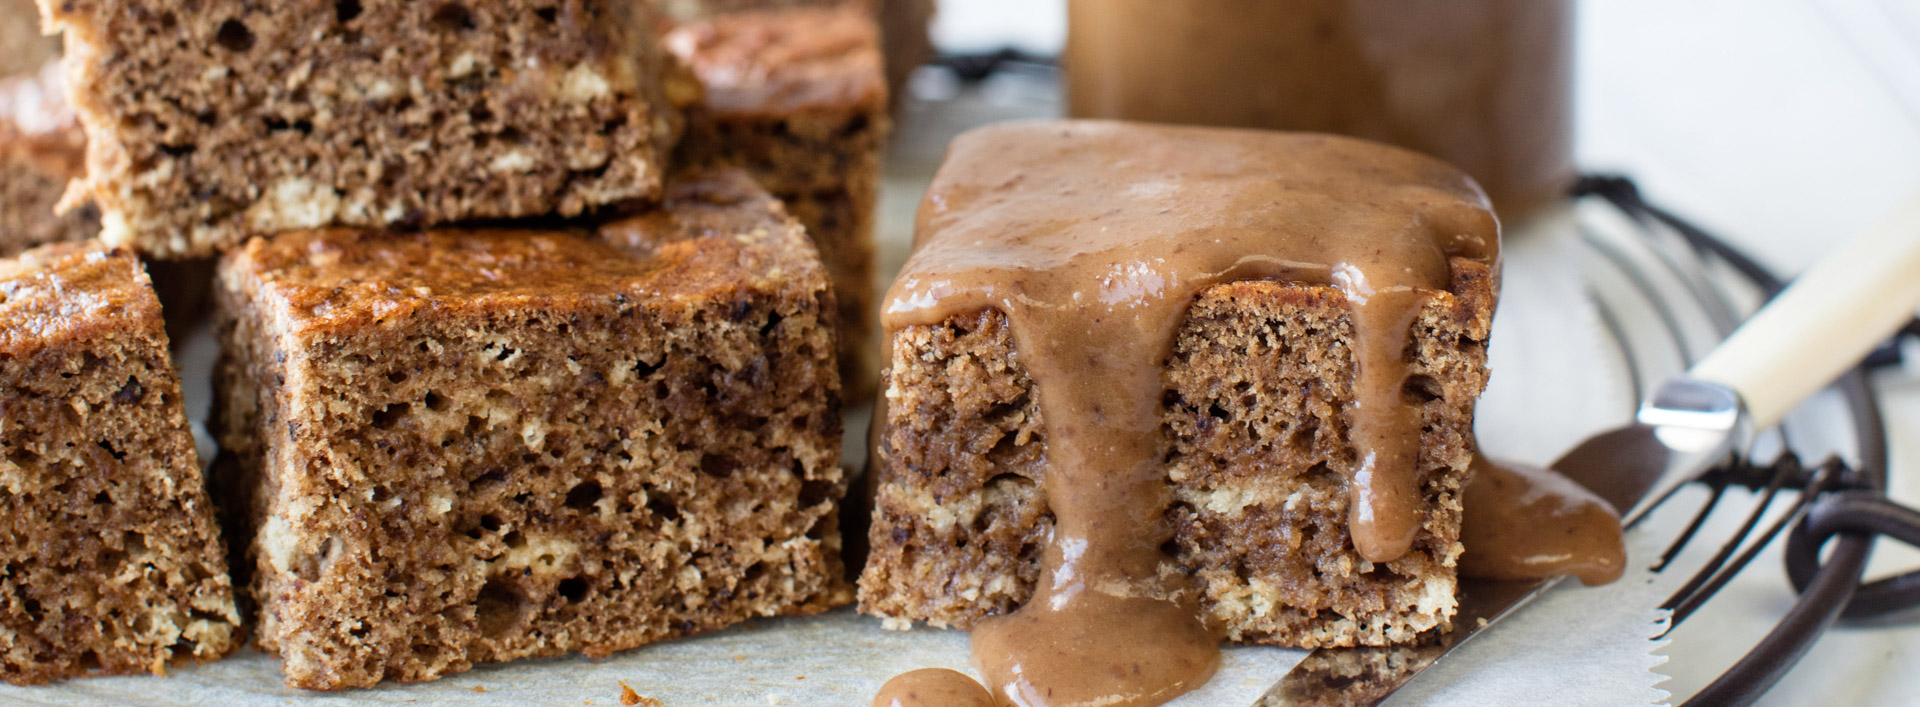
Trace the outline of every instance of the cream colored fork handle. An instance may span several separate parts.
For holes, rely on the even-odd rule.
[[[1757,430],[1776,425],[1789,410],[1840,375],[1913,316],[1920,303],[1920,193],[1910,194],[1890,215],[1795,280],[1788,289],[1746,322],[1728,339],[1690,371],[1690,376],[1727,385],[1739,393]]]

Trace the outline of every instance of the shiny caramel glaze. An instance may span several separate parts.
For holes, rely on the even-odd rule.
[[[1552,470],[1508,462],[1496,463],[1476,454],[1473,463],[1471,480],[1465,490],[1462,540],[1465,550],[1459,563],[1462,576],[1498,580],[1530,580],[1573,574],[1589,586],[1609,583],[1620,578],[1626,564],[1620,517],[1614,508],[1582,486]]]
[[[1171,538],[1161,417],[1162,373],[1178,327],[1197,293],[1213,285],[1254,278],[1334,286],[1350,306],[1358,371],[1351,440],[1359,458],[1350,479],[1352,543],[1366,560],[1388,562],[1409,550],[1420,515],[1417,418],[1402,397],[1409,323],[1427,297],[1450,284],[1450,257],[1498,260],[1498,226],[1479,187],[1456,169],[1417,154],[1352,138],[1085,121],[1045,121],[996,125],[957,138],[918,213],[914,254],[888,294],[882,319],[889,332],[990,308],[1006,313],[1048,426],[1046,494],[1056,519],[1035,597],[1018,611],[975,628],[973,657],[1001,699],[1023,704],[1157,704],[1202,684],[1217,666],[1217,629],[1203,624],[1186,583],[1161,577],[1162,545]]]

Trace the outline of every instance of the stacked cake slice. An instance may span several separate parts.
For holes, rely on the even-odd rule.
[[[322,226],[428,225],[475,219],[579,214],[602,207],[658,196],[673,123],[662,105],[656,44],[648,7],[633,0],[507,0],[479,3],[417,3],[388,0],[315,3],[43,0],[43,10],[64,35],[75,105],[89,138],[85,190],[103,210],[103,240],[167,256],[209,255],[234,246],[248,236]]]

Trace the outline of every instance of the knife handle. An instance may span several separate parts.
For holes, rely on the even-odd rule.
[[[1738,392],[1757,431],[1777,424],[1792,408],[1850,368],[1916,312],[1920,304],[1920,192],[1914,192],[1888,216],[1797,279],[1689,372],[1690,376],[1723,384]]]

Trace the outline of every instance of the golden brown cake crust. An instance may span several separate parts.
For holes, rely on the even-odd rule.
[[[832,335],[824,321],[833,301],[815,252],[778,204],[739,173],[691,176],[670,186],[663,210],[607,226],[598,233],[453,231],[393,235],[324,230],[253,241],[222,261],[218,431],[229,460],[228,503],[245,509],[262,648],[279,653],[289,685],[318,690],[435,678],[482,662],[580,651],[594,657],[759,616],[816,612],[852,599],[840,564],[836,508],[843,493]]]
[[[1428,515],[1411,554],[1380,566],[1358,558],[1347,532],[1348,489],[1341,473],[1356,461],[1346,436],[1352,387],[1351,322],[1345,298],[1334,288],[1263,281],[1238,282],[1209,288],[1192,304],[1167,367],[1166,429],[1174,444],[1170,463],[1175,562],[1162,569],[1196,577],[1206,611],[1236,641],[1305,647],[1398,644],[1447,624],[1453,612],[1461,488],[1472,449],[1472,409],[1486,381],[1485,357],[1494,299],[1491,268],[1478,260],[1454,259],[1451,291],[1433,293],[1417,321],[1409,356],[1409,399],[1419,401],[1424,429],[1421,458]],[[862,612],[888,618],[895,628],[914,621],[961,629],[1017,607],[1033,593],[1041,549],[1052,521],[1043,493],[1045,428],[1005,317],[990,310],[931,326],[906,327],[894,337],[886,380],[888,428],[882,446],[870,556],[860,582]]]
[[[23,685],[83,675],[160,672],[170,663],[216,660],[238,647],[238,620],[212,507],[207,498],[155,299],[137,258],[93,244],[61,244],[35,249],[14,260],[0,260],[0,680]]]
[[[743,167],[784,202],[817,243],[835,286],[842,377],[849,399],[863,399],[871,393],[873,377],[874,212],[878,196],[881,151],[887,134],[886,93],[877,29],[868,11],[846,7],[756,10],[722,14],[678,26],[663,39],[669,51],[697,77],[705,97],[687,109],[686,134],[675,157],[680,164]]]
[[[651,9],[636,0],[515,0],[474,4],[366,0],[320,3],[45,0],[43,10],[65,34],[75,107],[88,134],[88,193],[103,210],[103,239],[167,258],[211,255],[239,243],[245,236],[333,225],[439,224],[462,220],[576,214],[659,195],[662,164],[676,128],[663,100]]]

